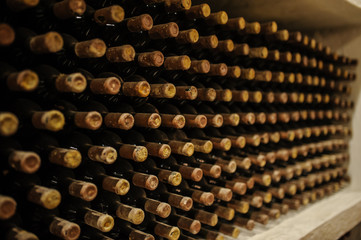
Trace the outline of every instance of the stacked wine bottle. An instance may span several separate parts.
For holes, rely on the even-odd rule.
[[[212,12],[208,4],[192,5],[189,0],[9,0],[0,0],[0,78],[1,82],[0,141],[1,168],[0,199],[0,238],[21,240],[52,239],[124,239],[141,240],[164,239],[222,239],[226,236],[235,238],[261,224],[336,192],[348,183],[347,167],[349,159],[348,142],[351,135],[350,122],[353,102],[347,99],[351,91],[350,83],[357,78],[352,71],[358,60],[338,55],[328,47],[302,33],[278,29],[275,22],[246,22],[243,17],[229,19],[226,11]]]

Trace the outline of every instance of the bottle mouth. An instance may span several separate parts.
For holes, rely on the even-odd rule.
[[[18,119],[15,114],[10,113],[6,112],[4,113],[0,113],[0,135],[5,136],[9,136],[14,134],[17,132],[19,123]]]
[[[183,209],[181,210],[188,211],[192,208],[193,204],[193,202],[192,198],[188,197],[182,197],[181,201],[180,202],[180,207]]]
[[[4,220],[8,219],[14,215],[16,210],[17,202],[16,204],[15,200],[10,197],[1,197],[0,200],[0,219]]]

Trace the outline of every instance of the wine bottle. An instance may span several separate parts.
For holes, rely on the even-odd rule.
[[[0,78],[2,83],[2,87],[11,91],[29,92],[32,91],[37,88],[39,82],[39,78],[37,74],[33,71],[28,69],[26,69],[19,71],[14,67],[4,62],[0,62]]]
[[[15,200],[11,197],[4,195],[0,195],[0,204],[1,208],[0,217],[1,220],[5,220],[9,219],[14,216],[15,212],[16,212],[17,204]]]

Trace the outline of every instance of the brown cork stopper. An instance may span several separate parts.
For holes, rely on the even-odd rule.
[[[249,91],[249,100],[250,102],[259,103],[262,101],[262,92],[258,91]]]
[[[194,152],[194,145],[190,142],[184,142],[171,140],[171,141],[168,142],[169,146],[171,147],[172,153],[187,156],[192,156]]]
[[[220,127],[223,125],[223,118],[221,114],[205,114],[205,115],[207,119],[207,126]]]
[[[277,143],[280,141],[280,136],[279,132],[272,132],[274,133],[270,133],[270,139],[272,142]],[[274,124],[273,122],[269,121],[268,121],[269,123]]]
[[[218,216],[216,214],[208,212],[201,210],[195,210],[197,211],[194,216],[196,220],[198,220],[203,224],[205,224],[211,226],[215,226],[218,222]]]
[[[250,168],[251,164],[252,164],[250,159],[247,157],[243,158],[232,158],[236,161],[237,167],[237,168],[244,169],[248,170]]]
[[[117,210],[116,208],[116,216],[119,217],[119,218],[132,223],[136,225],[138,225],[142,223],[145,217],[145,213],[144,212],[141,208],[137,208],[127,205],[120,203],[118,206]]]
[[[265,71],[255,71],[255,76],[254,80],[259,81],[264,81],[268,82],[272,80],[272,72],[267,70]]]
[[[135,126],[142,127],[151,128],[155,129],[160,127],[162,121],[160,115],[156,113],[135,113],[134,118],[135,122]]]
[[[207,140],[191,139],[191,142],[194,146],[194,151],[198,152],[209,153],[212,151],[213,147],[213,143],[211,141]]]
[[[155,51],[151,52],[148,52],[140,53],[137,58],[137,59],[139,66],[144,67],[159,67],[163,65],[164,61],[164,55],[159,51]]]
[[[268,49],[265,47],[258,47],[256,48],[250,48],[249,51],[249,55],[247,55],[251,58],[257,58],[266,59],[268,55]]]
[[[13,43],[15,39],[15,32],[11,26],[5,23],[1,23],[0,26],[0,46],[7,46]]]
[[[204,74],[209,72],[210,70],[210,64],[208,60],[192,60],[191,62],[191,66],[189,70],[187,70],[191,73],[202,73]]]
[[[213,188],[212,186],[211,193],[213,193],[215,197],[215,198],[219,199],[223,201],[229,202],[232,198],[233,194],[231,189],[215,186]]]
[[[78,16],[83,15],[86,9],[86,4],[84,0],[63,0],[63,1],[55,3],[53,6],[53,12],[56,17],[63,20],[71,18]]]
[[[163,218],[167,218],[170,215],[171,211],[171,207],[168,203],[162,202],[152,199],[147,199],[144,205],[144,210],[151,213]]]
[[[96,38],[98,39],[87,40],[89,41],[84,41],[76,43],[74,47],[74,51],[77,57],[82,58],[99,58],[105,55],[106,51],[106,45],[104,41],[100,39]]]
[[[232,225],[224,223],[221,223],[219,228],[219,232],[224,234],[225,235],[229,236],[233,238],[237,238],[239,236],[240,232],[240,230]]]
[[[302,37],[303,37],[301,32],[297,31],[295,32],[289,32],[289,39],[287,39],[291,42],[293,42],[300,43],[302,41]]]
[[[232,145],[231,140],[228,138],[213,138],[213,137],[209,139],[212,141],[214,149],[216,149],[224,151],[229,151]]]
[[[32,8],[38,5],[39,4],[39,0],[7,0],[6,3],[7,6],[13,11],[17,12],[30,8]]]
[[[136,173],[133,175],[132,182],[135,186],[147,189],[153,191],[151,190],[155,190],[158,186],[159,181],[157,177],[153,175],[146,174],[140,173]]]
[[[259,112],[261,113],[256,113],[255,115],[256,119],[256,123],[258,124],[262,124],[266,123],[266,114],[263,112]]]
[[[8,237],[5,239],[23,240],[39,240],[39,238],[34,234],[30,232],[29,232],[17,227],[12,227],[12,228],[8,230],[6,237]]]
[[[272,72],[272,82],[274,82],[283,83],[285,79],[285,74],[282,72]]]
[[[32,116],[32,123],[35,128],[48,130],[51,131],[58,131],[62,129],[65,123],[65,118],[63,114],[59,111],[55,110],[48,110],[50,111],[38,112],[34,112]]]
[[[246,25],[245,19],[242,17],[237,17],[239,18],[234,18],[228,19],[227,23],[221,27],[226,30],[236,31],[240,31],[245,29]]]
[[[184,12],[187,18],[192,19],[202,18],[206,18],[211,14],[211,10],[210,6],[206,3],[204,3],[202,4],[196,5],[191,7],[186,11]]]
[[[1,220],[5,220],[10,218],[15,214],[17,205],[16,201],[12,198],[4,195],[0,195],[0,218]]]
[[[231,181],[227,181],[225,187],[232,189],[233,192],[238,194],[240,195],[244,195],[246,193],[247,189],[247,185],[245,183],[241,182]]]
[[[150,84],[146,81],[140,81],[138,82],[124,82],[122,88],[122,93],[126,96],[133,96],[142,97],[144,98],[150,95],[151,89]]]
[[[0,135],[5,137],[8,136],[12,135],[16,133],[18,129],[19,121],[17,117],[13,113],[7,112],[0,112]]]
[[[316,68],[317,66],[317,59],[315,58],[310,58],[309,57],[307,66],[311,68]]]
[[[168,203],[173,207],[181,209],[185,211],[189,211],[192,207],[193,206],[193,202],[192,198],[176,194],[172,193],[170,193],[168,199]]]
[[[266,144],[268,144],[270,140],[270,137],[268,133],[266,132],[262,133],[261,132],[260,138],[261,136],[261,143]]]
[[[272,219],[277,219],[279,218],[281,214],[280,210],[276,209],[272,209],[264,207],[262,207],[260,211],[262,213],[266,214]]]
[[[315,49],[316,47],[317,42],[316,41],[314,38],[312,38],[309,40],[309,44],[308,44],[311,49]]]
[[[107,113],[104,119],[105,126],[109,127],[110,128],[117,128],[125,130],[127,130],[131,129],[134,125],[134,117],[129,113]]]
[[[264,214],[260,212],[252,212],[251,215],[251,219],[254,220],[254,221],[262,224],[265,225],[268,223],[269,219],[268,215]]]
[[[156,222],[156,226],[154,228],[154,232],[157,236],[165,238],[169,240],[177,240],[180,236],[181,233],[179,228],[177,227],[171,226],[164,223],[158,222]]]
[[[273,38],[275,38],[275,39],[283,42],[288,40],[289,38],[289,34],[288,30],[284,30],[286,29],[282,30],[279,30],[275,33],[273,34]]]
[[[269,192],[273,195],[271,196],[275,197],[279,199],[283,199],[285,195],[285,192],[284,188],[279,188],[271,187],[269,190]]]
[[[81,199],[86,201],[90,201],[94,200],[97,195],[98,192],[97,187],[95,184],[83,181],[75,180],[73,180],[71,184],[68,187],[68,191],[70,195]]]
[[[218,39],[216,35],[212,35],[208,36],[200,36],[198,42],[192,45],[197,48],[199,47],[202,48],[211,49],[215,49],[218,45]]]
[[[233,53],[238,56],[245,56],[249,55],[250,49],[249,45],[244,43],[242,44],[234,44],[234,48]]]
[[[274,94],[275,98],[275,102],[285,104],[288,102],[288,94],[285,92],[279,92]]]
[[[185,55],[181,55],[183,56],[176,56],[166,57],[164,61],[164,68],[167,70],[188,70],[191,66],[191,61],[189,57]]]
[[[182,216],[178,219],[177,224],[177,226],[181,229],[182,229],[193,234],[197,234],[200,230],[201,229],[201,225],[200,221],[191,219],[186,217]]]
[[[102,124],[103,120],[102,117],[100,113],[95,111],[90,111],[92,112],[76,112],[74,116],[74,123],[77,127],[92,130],[96,130],[100,128]]]
[[[269,50],[268,53],[267,60],[278,61],[280,60],[280,52],[277,50]]]
[[[226,76],[228,77],[237,79],[238,78],[241,76],[241,68],[238,66],[228,66],[227,68],[227,72]]]
[[[180,31],[177,37],[176,36],[176,41],[181,44],[189,44],[187,43],[193,44],[197,42],[198,42],[199,38],[199,34],[197,30],[195,29],[190,29],[188,30]]]
[[[90,147],[87,154],[90,160],[100,162],[106,164],[112,164],[117,158],[117,151],[112,147],[97,146],[93,146],[91,147]]]
[[[186,114],[182,115],[184,116],[186,120],[186,124],[184,124],[188,127],[191,127],[202,128],[206,127],[207,123],[207,119],[206,116],[202,115]]]
[[[203,175],[208,176],[214,178],[219,178],[221,174],[222,170],[220,166],[218,165],[206,164],[208,163],[203,163],[198,166],[202,169],[203,173]]]
[[[307,46],[308,45],[310,40],[308,36],[306,35],[302,35],[302,45]]]
[[[241,69],[241,78],[244,79],[249,80],[253,80],[255,77],[255,70],[252,68],[247,68],[245,69]]]
[[[186,120],[184,116],[182,115],[164,114],[160,114],[162,121],[161,126],[166,127],[174,128],[178,129],[182,129],[185,125],[186,124]]]
[[[288,63],[292,62],[293,58],[293,54],[291,52],[287,51],[288,52],[280,52],[280,61],[283,62]]]
[[[262,92],[263,96],[262,98],[263,102],[272,103],[275,101],[275,96],[274,92],[264,92],[263,93]]]
[[[203,170],[199,168],[195,168],[187,166],[180,166],[178,170],[181,174],[184,179],[188,179],[197,182],[201,180],[203,176]]]
[[[44,187],[42,186],[36,185],[32,187],[32,188],[27,194],[27,200],[31,202],[41,206],[47,209],[52,209],[56,208],[60,203],[61,201],[61,197],[60,192],[54,189]]]
[[[156,98],[172,98],[175,96],[176,92],[176,88],[173,84],[169,83],[165,83],[167,84],[150,84],[151,88],[150,96]]]
[[[257,155],[248,154],[248,158],[251,160],[252,164],[262,167],[265,166],[266,162],[266,158],[265,155],[261,154]]]
[[[52,163],[65,167],[73,169],[79,166],[81,162],[82,158],[82,157],[79,151],[71,149],[57,148],[56,148],[50,152],[49,157],[49,161]]]
[[[237,226],[244,228],[251,231],[251,229],[252,231],[255,225],[255,222],[251,219],[244,218],[237,216],[234,221],[233,223]]]
[[[221,52],[225,52],[228,53],[233,51],[234,49],[234,42],[232,40],[228,39],[224,40],[220,40],[218,43],[218,47],[217,45],[216,49]]]
[[[253,134],[249,135],[244,135],[246,138],[246,144],[249,145],[256,146],[256,147],[260,145],[261,141],[261,139],[260,135],[256,134],[251,135]]]
[[[204,20],[208,23],[206,24],[215,25],[223,25],[227,23],[228,21],[228,14],[224,11],[220,11],[218,12],[212,13]]]
[[[164,5],[167,10],[171,12],[174,11],[189,10],[191,8],[192,4],[191,0],[164,0]]]
[[[99,9],[97,9],[94,13],[93,19],[100,25],[113,24],[120,23],[124,18],[124,10],[121,6],[117,5],[113,5],[111,6]]]
[[[219,216],[219,217],[227,220],[230,221],[234,218],[235,214],[235,210],[231,208],[219,205],[214,209],[214,213]]]
[[[222,171],[224,171],[228,173],[234,173],[237,169],[237,164],[235,160],[229,160],[217,159],[216,163],[215,164],[220,166],[222,169]]]
[[[103,179],[102,184],[102,188],[107,191],[114,193],[118,195],[123,195],[127,194],[130,188],[130,183],[125,179],[109,176],[107,176]]]
[[[130,32],[134,32],[149,31],[153,26],[153,21],[152,17],[148,14],[141,14],[143,15],[136,16],[129,19],[128,19],[127,23],[127,27]]]
[[[226,64],[222,63],[218,64],[210,64],[210,72],[209,70],[208,75],[213,76],[226,76],[227,72],[228,72],[228,68]]]
[[[272,151],[271,152],[267,152],[265,153],[267,162],[272,163],[274,163],[276,160],[276,153]],[[271,140],[271,135],[273,134],[269,134]]]
[[[236,211],[240,213],[246,214],[249,210],[249,206],[250,207],[248,202],[247,201],[231,200],[231,201],[227,203],[227,206],[234,209]]]
[[[240,122],[240,116],[238,114],[234,113],[232,114],[222,114],[223,120],[223,124],[225,125],[238,126]]]
[[[261,26],[259,22],[246,22],[246,26],[245,27],[244,32],[248,34],[259,34],[261,30]]]
[[[145,161],[148,156],[148,152],[146,147],[127,144],[122,144],[119,148],[118,152],[119,156],[124,158],[133,160],[137,162],[141,162]]]
[[[63,39],[61,35],[59,33],[55,32],[49,32],[42,35],[38,35],[34,37],[31,38],[29,43],[30,49],[33,53],[37,54],[41,54],[54,53],[60,51],[63,47]]]
[[[196,87],[192,86],[176,86],[176,91],[175,98],[189,100],[194,100],[196,99],[198,95],[198,91]]]
[[[269,34],[274,33],[278,32],[277,31],[277,23],[275,21],[271,21],[269,22],[261,23],[261,33]]]
[[[71,74],[59,74],[55,81],[55,85],[58,91],[61,92],[67,92],[80,93],[84,91],[87,85],[87,81],[85,77],[80,73],[73,73]]]
[[[95,94],[100,94],[115,95],[119,93],[122,84],[121,82],[118,78],[114,77],[110,77],[106,78],[101,78],[91,79],[90,82],[89,86],[92,93]]]
[[[108,61],[113,63],[130,62],[134,60],[135,56],[135,52],[134,48],[130,45],[121,45],[123,46],[112,47],[107,49],[106,52],[106,57]]]
[[[84,216],[84,222],[88,225],[99,230],[103,232],[107,232],[111,231],[114,226],[114,221],[113,217],[107,214],[102,213],[91,209],[87,209],[87,211]]]
[[[182,179],[182,175],[179,172],[162,169],[163,170],[160,170],[157,176],[160,181],[168,184],[173,186],[177,186],[181,183]]]
[[[232,100],[233,96],[232,91],[228,89],[224,89],[222,90],[216,90],[216,100],[221,101],[230,102]]]
[[[211,102],[215,100],[216,98],[216,90],[212,88],[198,88],[197,90],[198,94],[197,96],[197,100],[204,101],[209,101]]]
[[[292,56],[292,60],[291,62],[295,64],[297,64],[301,63],[302,59],[302,57],[300,53],[293,53]]]
[[[75,223],[68,221],[58,217],[54,217],[54,219],[53,220],[49,226],[49,232],[54,235],[62,239],[69,240],[75,240],[79,238],[81,230],[79,225]]]
[[[155,40],[158,39],[162,39],[173,38],[177,37],[179,33],[179,29],[178,25],[174,22],[170,22],[165,24],[154,25],[148,32],[150,38]]]
[[[271,182],[271,176],[267,174],[254,174],[253,177],[254,181],[259,184],[263,186],[269,186]]]

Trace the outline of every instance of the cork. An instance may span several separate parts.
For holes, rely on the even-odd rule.
[[[217,90],[216,88],[216,100],[220,101],[229,102],[231,101],[233,97],[232,92],[231,90],[227,89]]]
[[[189,70],[187,70],[191,73],[197,73],[204,74],[209,72],[210,70],[210,64],[208,60],[192,60],[191,62],[191,66]]]
[[[244,79],[249,80],[253,80],[255,77],[255,70],[252,68],[247,68],[245,69],[241,69],[241,78]]]
[[[227,206],[234,209],[237,212],[244,214],[248,212],[249,211],[249,207],[250,207],[248,202],[244,201],[235,200],[231,200],[231,201],[227,203]]]
[[[222,126],[223,124],[223,118],[221,114],[203,114],[206,116],[207,120],[207,126],[212,126],[218,128]]]
[[[34,72],[26,69],[22,71],[9,74],[9,75],[6,80],[6,83],[9,89],[13,91],[28,92],[30,92],[37,88],[37,87],[39,83],[39,79],[38,75]]]
[[[80,73],[74,73],[70,74],[59,74],[55,80],[55,86],[58,91],[61,92],[81,93],[82,92],[86,89],[87,83],[85,76]]]
[[[225,39],[227,40],[222,40],[218,41],[218,47],[217,45],[216,50],[220,51],[221,52],[229,53],[233,51],[234,49],[234,42],[230,39]]]
[[[49,157],[49,161],[54,164],[60,165],[64,167],[73,169],[78,167],[81,163],[82,157],[79,151],[78,150],[59,148],[55,148],[50,152]]]
[[[133,175],[132,182],[135,186],[147,189],[152,191],[156,189],[158,186],[159,181],[157,177],[153,175],[146,174],[140,173],[136,173]]]
[[[161,125],[162,120],[161,119],[160,115],[156,113],[136,113],[134,116],[135,122],[135,126],[142,127],[151,128],[156,129],[154,128],[159,128]]]
[[[100,113],[95,111],[90,111],[92,112],[76,112],[74,116],[74,123],[77,127],[92,130],[96,130],[100,128],[102,124],[103,120],[102,117]]]
[[[130,62],[134,60],[135,56],[135,52],[134,48],[130,45],[121,45],[123,46],[112,47],[107,49],[106,52],[106,57],[108,61],[113,63]]]
[[[163,237],[169,240],[177,240],[180,236],[181,233],[179,228],[165,224],[166,223],[157,222],[155,227],[154,228],[154,233],[158,236]]]
[[[240,123],[248,125],[252,125],[255,124],[255,123],[257,119],[255,114],[253,113],[238,113],[238,114],[240,117]]]
[[[202,3],[202,4],[192,6],[186,11],[185,12],[186,17],[190,19],[206,18],[211,14],[211,10],[210,6],[206,3]]]
[[[7,112],[0,112],[0,135],[5,137],[10,136],[16,133],[18,129],[19,121],[17,117],[13,113]]]
[[[179,33],[179,29],[178,25],[174,22],[168,22],[170,23],[155,25],[153,25],[152,30],[151,28],[148,32],[150,38],[154,40],[158,39],[162,39],[173,38],[177,37]]]
[[[30,232],[29,232],[17,227],[12,227],[8,232],[6,236],[7,236],[7,239],[24,240],[22,239],[29,240],[39,240],[39,238],[34,234]]]
[[[15,214],[17,205],[16,201],[12,198],[4,195],[0,195],[0,218],[1,220],[5,220],[10,218]]]
[[[262,92],[263,98],[262,96],[262,100],[263,102],[272,103],[275,101],[275,93],[273,92]]]
[[[29,43],[30,49],[33,53],[37,54],[41,54],[54,53],[60,51],[63,47],[63,39],[61,35],[59,33],[55,32],[49,32],[44,34],[35,36],[31,38]]]
[[[283,188],[279,188],[271,187],[269,190],[269,192],[273,195],[271,196],[279,199],[283,199],[285,195],[285,192]]]
[[[240,229],[237,228],[232,225],[224,223],[221,223],[219,230],[219,232],[224,234],[225,235],[229,236],[233,238],[237,238],[238,237],[240,233]]]
[[[168,199],[168,203],[173,207],[178,208],[185,211],[189,211],[192,207],[193,206],[193,202],[192,198],[176,194],[172,193],[170,193]]]
[[[300,43],[302,40],[302,33],[298,31],[294,31],[296,32],[289,32],[289,39],[287,39],[291,42],[293,42]]]
[[[197,98],[198,94],[198,89],[196,87],[192,86],[176,86],[176,91],[175,98],[179,99],[190,100],[195,100]]]
[[[148,156],[148,153],[147,148],[143,147],[144,146],[139,146],[127,144],[122,144],[119,148],[118,152],[119,156],[128,159],[130,159],[137,162],[142,162],[146,160]]]
[[[194,152],[194,145],[190,142],[185,142],[170,140],[168,143],[171,148],[173,154],[177,154],[187,156],[192,156]]]
[[[110,77],[106,78],[101,78],[91,79],[90,82],[89,86],[92,93],[95,94],[100,94],[115,95],[119,93],[122,84],[121,82],[118,78],[114,77]]]
[[[63,0],[63,1],[55,3],[53,6],[53,12],[56,17],[63,20],[71,18],[78,16],[83,15],[86,9],[86,4],[84,0]]]
[[[186,122],[186,120],[184,116],[183,115],[165,114],[160,114],[162,121],[161,126],[166,127],[172,128],[181,129],[185,126]]]
[[[268,55],[268,49],[265,47],[258,47],[256,48],[251,48],[250,47],[248,56],[251,58],[255,58],[266,59]]]
[[[182,229],[193,234],[197,234],[200,230],[201,229],[201,225],[200,221],[191,219],[191,218],[186,217],[182,216],[178,219],[177,224],[177,226],[181,229]]]
[[[261,113],[256,113],[255,115],[256,119],[256,123],[259,124],[265,124],[267,120],[267,117],[265,113],[263,112],[259,112]],[[263,133],[262,135],[264,135]]]
[[[106,164],[111,164],[115,162],[117,158],[117,154],[116,150],[112,147],[104,146],[93,146],[89,148],[87,156],[88,156],[90,160],[100,162]]]
[[[6,4],[12,11],[19,12],[26,9],[36,7],[39,3],[40,0],[7,0],[6,3]]]
[[[125,179],[109,176],[104,177],[102,183],[102,188],[107,191],[114,193],[118,195],[126,195],[128,192],[130,188],[130,183]]]
[[[229,173],[234,173],[237,169],[237,165],[236,161],[232,159],[233,160],[229,160],[217,159],[216,163],[215,164],[221,167],[222,171]]]
[[[279,61],[280,59],[280,52],[277,50],[269,50],[268,53],[267,60],[275,61]]]
[[[169,145],[167,144],[161,144],[150,142],[146,142],[145,145],[146,149],[147,147],[148,153],[151,157],[152,156],[158,157],[162,159],[166,159],[170,156],[171,152],[171,149]]]
[[[202,179],[203,175],[203,170],[199,168],[195,168],[187,166],[180,166],[178,170],[181,174],[184,179],[188,179],[193,181],[198,182]]]
[[[231,91],[232,93],[232,97],[233,101],[240,102],[248,102],[249,98],[249,92],[246,90],[233,90]]]
[[[217,215],[221,218],[225,219],[229,221],[230,221],[234,218],[235,214],[235,210],[231,208],[222,206],[221,205],[217,205],[214,211],[214,213]]]
[[[265,186],[269,186],[271,182],[271,176],[267,174],[262,174],[264,175],[258,174],[254,174],[253,177],[254,181],[259,184]]]
[[[210,64],[210,72],[209,70],[208,75],[213,76],[226,76],[227,72],[228,72],[228,68],[226,64],[222,63],[218,64]]]
[[[202,231],[204,232],[206,240],[207,239],[223,240],[225,239],[223,235],[221,233],[214,231],[208,230],[203,228]]]
[[[268,223],[269,219],[268,215],[258,212],[254,212],[252,213],[251,214],[251,219],[254,220],[254,221],[262,224],[265,225]]]
[[[176,92],[176,88],[173,84],[169,83],[164,83],[166,84],[150,84],[151,89],[150,94],[151,97],[158,98],[172,98],[175,96]]]
[[[263,96],[261,92],[259,91],[249,91],[249,100],[250,102],[259,103],[262,101]]]
[[[293,54],[291,52],[287,51],[288,52],[281,52],[280,55],[280,61],[283,62],[288,63],[292,62],[293,58]]]
[[[282,30],[278,30],[275,34],[274,32],[273,37],[277,40],[284,42],[288,40],[289,38],[289,34],[288,30],[284,30],[286,29]]]
[[[232,114],[221,114],[223,118],[223,124],[225,125],[238,126],[240,122],[240,116],[238,114],[234,113]]]
[[[211,193],[213,193],[215,197],[215,198],[219,199],[223,201],[229,202],[232,198],[233,194],[231,189],[215,186],[213,188],[212,186]]]
[[[251,231],[251,229],[252,231],[255,225],[255,222],[251,219],[244,218],[237,216],[234,221],[233,223],[237,226],[244,228]]]
[[[302,59],[302,57],[300,53],[293,53],[292,56],[292,60],[291,62],[295,64],[297,64],[301,63]]]
[[[307,46],[309,44],[309,40],[310,40],[308,36],[306,35],[302,35],[302,45]]]
[[[150,234],[134,229],[134,231],[133,229],[129,235],[129,240],[135,240],[139,239],[148,240],[155,240],[154,236]]]
[[[280,210],[276,209],[272,209],[264,207],[262,207],[260,212],[266,214],[272,219],[277,219],[279,218],[281,214]]]
[[[147,199],[144,205],[144,210],[151,213],[156,215],[162,218],[166,218],[170,215],[171,211],[171,206],[167,203],[161,202],[157,200],[151,199]]]
[[[278,143],[280,140],[280,136],[279,132],[272,132],[274,133],[269,133],[270,135],[270,140],[275,143]],[[267,120],[269,123],[273,124],[273,123]]]
[[[277,31],[277,23],[275,21],[271,21],[269,22],[261,23],[261,33],[269,34],[274,33],[278,32]]]
[[[226,30],[236,31],[240,31],[245,29],[246,25],[245,19],[242,17],[237,17],[239,18],[234,18],[228,19],[227,23],[221,27]]]
[[[98,192],[97,187],[95,184],[88,182],[76,180],[73,180],[69,186],[68,187],[68,191],[70,195],[81,199],[85,201],[90,201],[94,200],[97,195]]]
[[[15,32],[11,26],[5,23],[1,23],[0,26],[0,46],[8,46],[12,44],[14,42],[15,38]],[[9,1],[12,2],[14,1]]]
[[[111,6],[99,9],[97,9],[94,13],[93,19],[100,25],[113,24],[120,23],[124,18],[124,14],[125,16],[124,10],[121,6],[117,5],[111,5]]]
[[[198,40],[199,41],[192,45],[196,48],[201,47],[199,48],[214,49],[218,46],[219,41],[216,35],[210,35],[208,36],[200,36]]]
[[[229,151],[232,145],[231,142],[232,141],[228,138],[217,138],[211,137],[210,140],[212,141],[214,149],[216,149],[224,151]]]
[[[223,25],[227,23],[228,21],[228,14],[224,11],[220,11],[218,12],[212,13],[205,19],[208,24],[213,25]]]
[[[128,19],[127,23],[127,27],[130,32],[134,32],[149,31],[153,26],[153,21],[152,17],[148,14],[141,14],[141,15],[133,17]]]
[[[216,90],[212,88],[198,88],[197,90],[198,94],[197,96],[197,100],[203,101],[207,101],[211,102],[215,100],[216,98]]]
[[[227,68],[227,72],[226,76],[232,78],[236,79],[240,77],[241,75],[241,68],[238,66],[228,66]]]
[[[154,51],[150,52],[144,52],[139,54],[137,58],[137,59],[139,66],[144,67],[159,67],[163,65],[164,61],[164,55],[159,51]]]
[[[176,11],[189,10],[191,8],[192,4],[191,0],[165,0],[164,3],[165,8],[169,11],[171,12]]]
[[[244,32],[248,34],[259,34],[261,30],[261,26],[259,22],[246,22],[246,26],[245,27]]]
[[[250,159],[247,157],[243,158],[234,158],[235,162],[236,160],[237,168],[248,170],[251,166],[251,164],[252,164]]]
[[[264,81],[268,82],[272,80],[272,72],[267,70],[263,71],[255,71],[255,75],[254,80],[259,81]]]
[[[206,116],[202,115],[188,114],[183,114],[186,120],[186,122],[185,126],[190,127],[202,128],[206,127],[207,123],[207,119]]]
[[[191,61],[189,57],[185,55],[180,55],[182,56],[176,56],[166,57],[164,61],[164,68],[167,70],[188,70],[191,66]]]
[[[160,181],[168,184],[173,186],[177,186],[181,183],[182,179],[182,175],[179,172],[162,169],[163,170],[160,170],[157,176]]]
[[[122,93],[126,96],[135,96],[144,98],[150,95],[151,89],[150,84],[146,81],[140,81],[138,82],[124,82],[122,88]]]
[[[49,232],[54,235],[62,239],[71,240],[75,240],[79,238],[81,230],[79,225],[75,223],[66,220],[58,217],[54,217],[53,221],[50,223],[49,228]]]
[[[82,58],[99,58],[105,55],[106,51],[106,45],[104,41],[100,39],[96,38],[96,39],[89,40],[76,43],[74,47],[74,51],[77,57]]]
[[[122,219],[132,223],[136,225],[138,225],[142,223],[145,217],[145,213],[144,212],[141,208],[137,208],[127,205],[120,203],[116,211],[116,216]]]
[[[215,226],[218,222],[218,216],[216,214],[208,212],[201,210],[197,210],[197,213],[195,213],[195,219],[200,221],[203,224],[205,224],[209,226]]]
[[[59,131],[64,128],[63,127],[65,123],[65,118],[63,114],[59,111],[55,110],[50,110],[48,111],[38,112],[34,112],[32,115],[32,124],[35,128],[42,129],[57,132],[55,131]]]
[[[208,176],[214,178],[219,178],[221,174],[222,170],[220,166],[218,165],[206,164],[208,163],[203,163],[198,166],[202,169],[203,173],[203,175]]]
[[[175,38],[178,43],[183,44],[191,44],[196,43],[199,39],[199,34],[197,30],[195,29],[187,29],[189,30],[184,30],[179,32],[178,36]]]
[[[244,44],[234,44],[234,48],[233,53],[234,54],[237,56],[248,56],[250,52],[250,48],[248,44],[242,43]]]
[[[91,209],[87,209],[87,211],[85,215],[84,216],[84,220],[85,224],[86,224],[103,232],[107,232],[111,231],[114,226],[114,221],[113,217],[107,214],[102,213]]]
[[[37,185],[34,185],[31,190],[27,193],[27,200],[31,202],[41,206],[47,209],[53,209],[57,207],[60,204],[61,200],[61,196],[59,192],[57,190]]]

